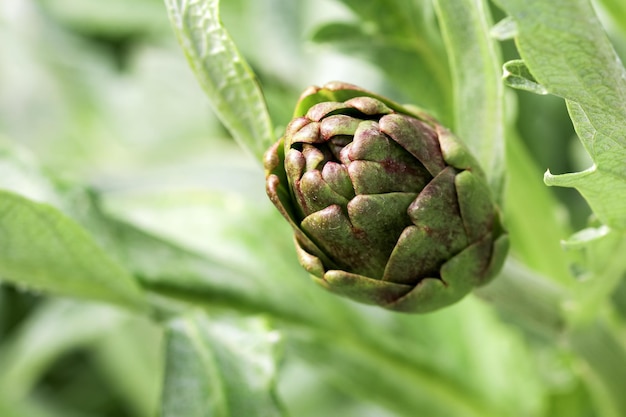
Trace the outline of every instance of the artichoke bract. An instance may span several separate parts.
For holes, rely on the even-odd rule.
[[[321,87],[311,87],[302,94],[284,136],[265,153],[267,195],[295,230],[295,240],[299,261],[316,282],[333,292],[358,301],[404,312],[428,312],[457,302],[475,287],[486,283],[500,270],[508,248],[508,240],[482,170],[463,144],[433,118],[421,110],[406,107],[350,84],[334,82]]]

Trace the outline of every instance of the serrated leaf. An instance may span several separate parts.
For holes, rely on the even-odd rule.
[[[275,417],[283,415],[277,402],[274,393],[278,354],[277,349],[278,333],[271,330],[265,321],[259,319],[237,320],[233,323],[213,321],[198,312],[192,316],[176,319],[169,323],[166,347],[166,365],[162,409],[162,417],[199,417],[203,416],[222,417],[246,416],[251,417]]]
[[[582,173],[546,177],[547,184],[574,187],[581,191],[599,218],[611,227],[622,230],[626,228],[626,166],[623,162],[626,158],[626,72],[602,28],[588,0],[564,0],[547,2],[539,0],[499,0],[501,4],[516,22],[518,27],[517,45],[522,58],[537,81],[551,93],[565,98],[576,130],[584,146],[595,164],[591,169]]]
[[[468,146],[477,158],[487,175],[492,190],[497,200],[501,199],[504,181],[504,94],[500,79],[499,65],[501,58],[495,42],[489,34],[491,23],[487,5],[483,0],[465,0],[461,1],[439,0],[435,2],[444,39],[446,43],[452,76],[454,92],[454,112],[455,118],[454,131]]]
[[[626,163],[626,146],[621,146],[619,142],[601,132],[590,118],[589,113],[585,111],[581,105],[573,102],[568,102],[568,109],[573,120],[576,131],[594,161],[594,165],[587,170],[575,173],[556,175],[546,172],[544,180],[547,185],[552,185],[575,188],[584,196],[599,219],[608,225],[616,229],[622,230],[626,229]],[[613,131],[615,135],[620,135],[621,127],[604,125],[603,129]],[[608,118],[601,123],[612,123]]]
[[[240,145],[251,152],[260,161],[264,152],[275,140],[272,126],[262,92],[251,69],[239,52],[219,18],[219,0],[165,0],[171,23],[186,56],[197,78],[208,96],[217,115]]]
[[[109,302],[133,308],[145,308],[145,303],[141,290],[129,273],[107,255],[84,229],[54,208],[45,204],[35,203],[11,192],[0,191],[0,278],[26,288],[76,297]]]

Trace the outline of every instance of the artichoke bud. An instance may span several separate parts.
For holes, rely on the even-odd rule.
[[[457,302],[475,287],[486,283],[500,270],[508,248],[508,239],[481,169],[464,145],[426,113],[401,106],[389,100],[350,84],[333,82],[321,88],[311,87],[304,92],[297,105],[294,117],[282,138],[267,151],[265,158],[268,196],[293,228],[299,261],[316,282],[333,292],[362,302],[404,312],[428,312]]]

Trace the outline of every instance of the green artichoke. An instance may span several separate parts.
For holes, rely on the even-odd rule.
[[[321,87],[310,87],[301,96],[285,135],[266,152],[265,159],[267,195],[295,230],[295,240],[299,261],[316,282],[333,292],[362,302],[404,312],[428,312],[457,302],[474,287],[486,283],[500,270],[508,248],[508,240],[482,171],[463,144],[430,116],[419,110],[401,106],[389,100],[350,84],[334,82]]]

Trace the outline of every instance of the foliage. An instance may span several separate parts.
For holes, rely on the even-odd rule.
[[[12,417],[147,416],[568,416],[626,416],[626,294],[626,150],[626,72],[618,56],[626,51],[624,7],[619,0],[499,0],[493,5],[481,0],[327,0],[323,1],[251,0],[145,0],[99,2],[94,0],[0,2],[0,291],[0,415]],[[288,226],[265,197],[260,158],[263,150],[280,135],[303,88],[339,79],[430,110],[468,144],[485,169],[491,188],[503,208],[513,250],[500,276],[458,304],[432,314],[406,315],[360,305],[327,293],[312,284],[297,262]]]

